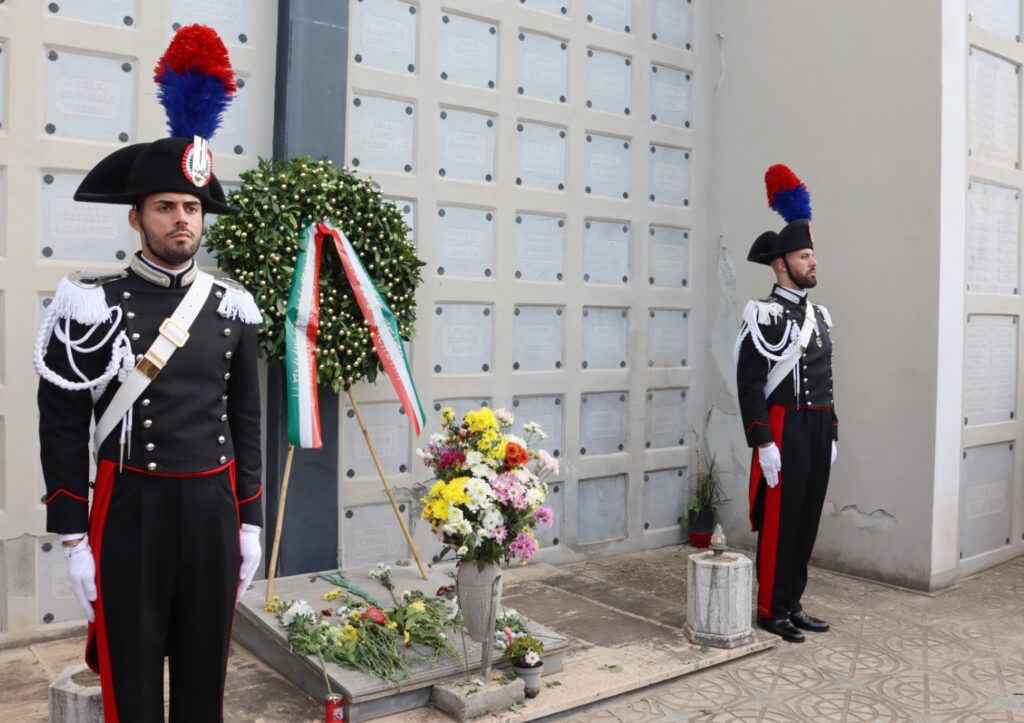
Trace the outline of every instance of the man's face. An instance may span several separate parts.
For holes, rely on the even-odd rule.
[[[138,210],[133,208],[129,212],[129,222],[133,229],[141,233],[143,241],[143,255],[154,262],[173,268],[185,266],[198,251],[203,229],[203,213],[200,199],[190,194],[170,193],[160,193],[147,196]]]
[[[786,254],[785,259],[788,267],[790,278],[802,289],[814,288],[817,284],[816,269],[817,263],[812,249],[800,249]]]

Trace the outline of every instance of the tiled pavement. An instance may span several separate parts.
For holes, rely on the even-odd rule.
[[[1024,556],[967,580],[956,589],[932,598],[813,569],[805,602],[808,611],[829,620],[834,630],[799,645],[781,643],[772,649],[546,720],[592,722],[844,721],[848,722],[903,721],[1024,721]],[[673,547],[553,568],[529,566],[506,587],[506,603],[577,639],[580,647],[601,646],[636,652],[638,641],[681,623],[685,600],[685,547]],[[80,654],[81,638],[0,650],[0,720],[46,721],[46,681]],[[236,645],[231,659],[225,708],[227,721],[317,721],[317,705]],[[402,714],[409,723],[438,719],[425,711]],[[520,720],[510,712],[484,720]],[[631,610],[632,622],[615,611]],[[556,695],[557,687],[540,695]]]

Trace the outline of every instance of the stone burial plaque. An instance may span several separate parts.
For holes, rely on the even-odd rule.
[[[519,44],[517,94],[554,102],[566,103],[568,95],[568,41],[525,31],[518,34]]]
[[[248,93],[249,76],[238,74],[236,81],[238,89],[232,101],[223,115],[221,127],[210,141],[210,145],[215,155],[222,154],[243,155],[248,151],[247,138],[248,123],[250,116],[248,112]]]
[[[546,527],[538,524],[534,529],[534,533],[542,549],[559,545],[562,539],[563,519],[565,507],[564,502],[564,484],[555,480],[551,475],[544,480],[548,486],[548,495],[544,505],[552,510],[553,514],[552,526]]]
[[[35,589],[38,593],[38,624],[64,623],[83,619],[83,614],[68,584],[67,567],[59,537],[48,535],[34,541],[37,551],[34,557],[35,563]]]
[[[55,15],[98,23],[120,26],[133,26],[138,18],[137,0],[105,0],[101,3],[94,0],[61,0],[48,3],[47,9]]]
[[[610,392],[588,393],[581,394],[580,409],[580,456],[611,454],[625,451],[628,440],[628,396],[626,392]]]
[[[247,43],[251,35],[251,15],[253,6],[258,6],[255,0],[173,0],[171,15],[173,22],[172,27],[197,23],[211,26],[220,34],[225,43]]]
[[[433,371],[438,374],[475,374],[491,372],[493,306],[489,304],[457,303],[438,303],[435,307],[435,315],[433,327]]]
[[[520,121],[517,125],[517,185],[563,191],[565,187],[566,143],[566,129],[562,127]]]
[[[652,64],[650,90],[651,120],[680,128],[690,128],[692,121],[693,97],[693,85],[691,72],[673,68],[664,65]]]
[[[0,40],[0,130],[6,129],[8,125],[7,110],[7,96],[9,83],[8,62],[7,64],[8,48],[6,42]]]
[[[968,0],[968,19],[975,25],[995,33],[1012,41],[1021,41],[1021,0]]]
[[[592,219],[585,219],[582,237],[582,259],[583,281],[591,283],[600,283],[619,284],[628,283],[630,275],[629,260],[629,238],[630,226],[628,222],[618,221],[600,221]]]
[[[416,204],[415,200],[397,197],[385,196],[382,198],[386,202],[390,201],[395,205],[409,229],[409,231],[406,237],[410,244],[416,246],[416,238],[415,234],[416,228]]]
[[[689,206],[690,202],[692,166],[691,161],[691,152],[688,150],[653,144],[650,147],[649,170],[649,198],[651,202],[677,206]]]
[[[652,39],[679,49],[692,50],[692,0],[650,0]]]
[[[964,388],[964,423],[971,425],[1010,421],[1015,418],[1018,363],[1018,325],[1016,316],[969,314],[965,332]]]
[[[396,560],[409,559],[411,554],[393,509],[389,503],[345,508],[342,524],[342,566],[347,569],[358,567],[368,567],[380,562],[391,564]],[[400,503],[400,509],[411,532],[416,520],[410,518],[409,503]]]
[[[1014,445],[1011,441],[966,448],[963,453],[959,512],[960,546],[961,558],[967,558],[1010,545],[1011,534],[1014,480]]]
[[[0,165],[0,209],[7,209],[7,198],[6,187],[7,183],[6,172],[6,168]],[[6,224],[0,222],[0,257],[6,256],[7,252],[6,247]]]
[[[497,80],[498,37],[496,25],[464,16],[443,12],[440,21],[440,77],[444,80],[461,84],[485,88],[495,88]]]
[[[585,148],[585,160],[584,177],[586,185],[584,191],[589,194],[618,198],[629,198],[629,156],[630,140],[624,138],[594,134],[587,134]]]
[[[369,402],[360,404],[360,410],[384,471],[390,475],[408,473],[410,461],[410,424],[399,402]],[[351,405],[346,403],[342,412],[343,440],[341,467],[346,478],[377,477],[377,470]]]
[[[562,281],[564,272],[565,221],[563,217],[521,213],[516,215],[516,242],[515,277],[522,280],[533,281]]]
[[[44,130],[47,135],[115,143],[126,143],[133,139],[134,119],[134,88],[137,59],[125,57],[119,58],[100,57],[50,48],[45,50],[45,77]]]
[[[621,32],[630,33],[632,29],[632,0],[587,0],[586,6],[587,16],[587,21],[595,26]]]
[[[436,258],[438,275],[466,277],[489,277],[493,274],[494,254],[494,211],[466,207],[448,206],[439,208],[437,213]]]
[[[689,251],[689,229],[652,225],[649,231],[648,259],[649,263],[649,283],[654,286],[679,288],[688,286]]]
[[[430,433],[438,432],[441,428],[441,410],[445,407],[452,407],[455,417],[460,423],[466,413],[484,407],[492,407],[490,399],[457,398],[437,399],[430,410],[426,410],[428,415],[428,420],[424,430]],[[428,442],[424,440],[420,443],[425,446]]]
[[[353,62],[380,69],[404,73],[416,73],[417,39],[417,10],[414,4],[398,0],[361,0],[350,6],[354,15],[351,54]]]
[[[686,514],[687,484],[685,467],[644,472],[643,493],[643,526],[645,531],[652,531],[677,527],[679,519]]]
[[[581,333],[582,369],[603,369],[626,368],[628,360],[628,309],[611,307],[584,307]]]
[[[516,433],[522,435],[522,424],[531,421],[537,423],[549,437],[545,440],[536,442],[537,447],[548,451],[556,458],[561,457],[563,450],[564,409],[565,405],[564,398],[560,395],[548,395],[544,396],[515,396],[512,401]],[[560,474],[549,479],[562,479],[565,471],[560,469]]]
[[[578,482],[577,541],[581,544],[603,542],[626,537],[627,479],[626,475],[611,476],[582,479]]]
[[[440,112],[440,119],[438,141],[438,172],[440,176],[452,179],[489,182],[494,180],[495,149],[495,122],[493,117],[485,114],[461,110],[445,109]]]
[[[1017,294],[1019,289],[1020,191],[973,180],[968,187],[966,289],[971,292],[984,293]]]
[[[515,305],[513,322],[513,370],[518,372],[539,371],[552,371],[562,368],[564,357],[564,306]]]
[[[82,203],[72,200],[75,191],[84,177],[83,173],[70,173],[44,170],[41,185],[41,212],[40,257],[44,259],[83,261],[99,261],[120,265],[124,262],[131,247],[126,212],[123,206],[98,203]]]
[[[685,433],[687,417],[687,390],[680,388],[648,390],[646,401],[645,432],[645,448],[652,449],[656,448],[679,447],[685,445]]]
[[[569,0],[519,0],[524,7],[544,12],[564,16],[568,14],[568,4]]]
[[[1014,168],[1018,166],[1020,158],[1020,90],[1019,65],[978,49],[971,47],[968,62],[968,153],[972,158],[1004,167]]]
[[[350,140],[349,152],[351,165],[362,170],[374,170],[409,173],[413,171],[413,159],[415,124],[415,112],[413,104],[409,102],[370,96],[356,96],[352,100]]]
[[[675,309],[653,309],[649,310],[648,331],[648,367],[686,367],[688,347],[688,311]]]
[[[623,115],[631,115],[631,59],[627,56],[588,47],[587,54],[587,66],[586,105],[590,109]]]

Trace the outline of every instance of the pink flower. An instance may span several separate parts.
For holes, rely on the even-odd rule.
[[[459,450],[450,450],[442,453],[437,464],[437,469],[439,472],[451,467],[451,468],[460,469],[465,460],[465,454]]]
[[[549,528],[553,523],[553,512],[551,508],[543,506],[540,506],[533,512],[536,523]]]
[[[514,640],[514,636],[509,626],[505,626],[503,631],[508,642],[508,646],[512,644]]]
[[[510,505],[520,510],[527,509],[526,494],[526,488],[514,475],[506,473],[498,476],[491,485],[498,500],[506,505]]]
[[[523,563],[527,562],[539,549],[539,544],[536,539],[524,531],[519,533],[509,546],[510,553],[518,556]]]
[[[503,524],[498,526],[495,530],[493,534],[493,539],[499,543],[504,542],[507,537],[508,533],[508,529],[506,525]]]
[[[542,468],[549,470],[553,474],[558,476],[560,468],[557,459],[545,450],[539,450],[540,463]]]
[[[535,651],[531,650],[526,653],[527,654],[523,657],[523,661],[527,667],[535,667],[540,661],[540,657]]]
[[[368,619],[379,625],[385,625],[387,622],[387,618],[384,612],[377,608],[370,608],[362,613],[361,618],[364,619]]]

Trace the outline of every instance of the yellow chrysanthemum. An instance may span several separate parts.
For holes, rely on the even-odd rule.
[[[445,406],[441,411],[441,418],[444,423],[449,423],[455,420],[455,414],[454,410],[449,406]]]
[[[469,480],[469,477],[458,477],[448,482],[440,493],[441,498],[454,505],[458,505],[468,503],[469,499],[464,487]]]
[[[465,417],[465,421],[468,425],[469,431],[474,434],[483,432],[487,430],[498,430],[498,424],[493,411],[485,406],[477,410],[468,412]]]
[[[339,598],[342,594],[342,589],[336,588],[329,591],[323,595],[323,600],[329,602],[333,601]]]
[[[425,517],[429,513],[428,519],[438,521],[447,521],[449,514],[449,502],[441,497],[430,502],[424,512]]]
[[[389,629],[396,629],[398,625],[398,623],[394,621],[390,621],[386,623],[385,627]]]
[[[353,641],[357,641],[360,639],[360,635],[358,629],[353,626],[347,623],[342,629],[342,633],[345,640]]]
[[[416,600],[409,604],[409,608],[415,612],[421,613],[426,611],[426,606],[424,602],[420,600]]]

